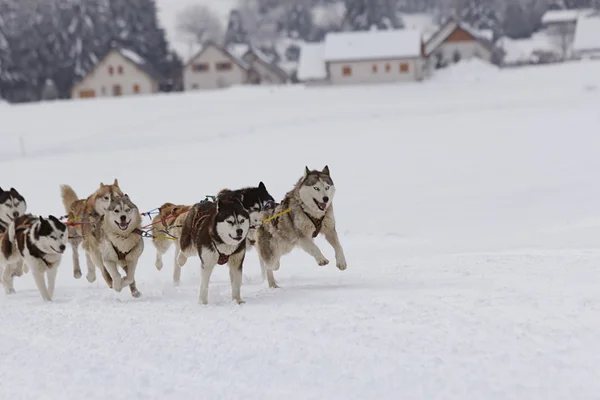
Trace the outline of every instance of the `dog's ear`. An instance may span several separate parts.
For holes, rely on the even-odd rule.
[[[323,168],[322,173],[327,175],[329,176],[330,175],[330,171],[328,165],[327,165]]]
[[[258,190],[259,189],[263,191],[266,191],[266,187],[264,183],[261,181],[258,186]]]
[[[118,180],[119,179],[115,178],[114,181],[113,185],[117,187],[119,187]]]
[[[104,186],[103,182],[100,182],[100,188],[103,188],[105,185]]]
[[[0,193],[4,193],[5,192],[0,186]]]
[[[306,166],[305,165],[304,178],[307,178],[310,173],[310,171],[308,167]]]

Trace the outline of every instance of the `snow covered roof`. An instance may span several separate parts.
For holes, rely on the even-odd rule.
[[[535,53],[542,52],[548,52],[558,54],[560,54],[560,50],[556,41],[548,34],[542,31],[533,34],[530,38],[520,39],[513,39],[506,37],[500,39],[501,46],[504,51],[504,63],[509,64],[515,64],[535,61],[538,57]]]
[[[321,42],[319,43],[304,43],[301,47],[300,55],[297,72],[297,78],[301,81],[327,79],[327,74],[324,57],[325,51],[325,44]]]
[[[574,51],[596,50],[600,50],[600,17],[580,17],[577,22],[574,39],[573,46]]]
[[[243,69],[247,70],[251,67],[247,62],[237,55],[238,49],[233,49],[237,52],[235,53],[229,48],[226,49],[220,46],[213,42],[208,41],[199,49],[197,53],[192,56],[185,65],[185,68],[191,64],[199,57],[203,54],[205,50],[211,47],[215,48],[230,58]]]
[[[233,55],[241,59],[251,47],[247,44],[239,44],[235,43],[237,44],[230,44],[227,48],[228,51]]]
[[[115,50],[125,58],[137,66],[141,70],[151,77],[154,81],[161,81],[165,78],[156,70],[152,67],[148,61],[141,56],[135,52],[125,48],[121,47],[117,47],[113,49]]]
[[[572,9],[570,10],[550,10],[545,13],[542,18],[542,23],[545,24],[552,23],[571,22],[575,22],[578,17],[579,10]]]
[[[412,58],[420,56],[421,52],[421,32],[417,30],[403,29],[399,30],[369,31],[328,33],[325,39],[324,60],[328,62],[359,60],[368,60],[402,58]]]
[[[451,19],[443,25],[438,31],[431,36],[429,38],[425,45],[424,51],[426,55],[430,55],[458,28],[462,29],[472,35],[476,40],[489,49],[492,50],[493,44],[492,42],[493,34],[490,30],[478,30],[463,22],[459,22],[454,19]]]

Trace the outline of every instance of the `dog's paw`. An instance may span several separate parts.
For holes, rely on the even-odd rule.
[[[6,290],[6,292],[8,295],[15,294],[16,292],[14,288],[10,288]]]
[[[329,264],[329,260],[328,260],[325,258],[316,258],[316,260],[319,266],[324,266],[328,264]]]
[[[117,292],[121,292],[121,291],[123,287],[122,282],[120,280],[118,281],[113,280],[113,285],[112,283],[113,290],[115,290]]]
[[[136,290],[131,293],[132,295],[132,297],[137,298],[141,297],[142,293],[137,290]]]
[[[125,287],[131,285],[134,281],[134,279],[126,276],[122,281],[121,283],[122,287]]]
[[[96,281],[96,274],[94,273],[89,273],[88,271],[88,274],[86,276],[87,281],[90,283],[92,283]]]
[[[163,267],[163,262],[161,261],[156,261],[155,266],[158,271],[161,271]]]
[[[345,259],[339,259],[341,260],[337,260],[336,265],[338,269],[342,271],[347,269],[347,263]]]
[[[245,304],[246,302],[240,298],[236,298],[232,299],[235,300],[238,305]]]
[[[74,278],[76,279],[80,279],[82,277],[82,273],[81,270],[74,270],[73,273]]]

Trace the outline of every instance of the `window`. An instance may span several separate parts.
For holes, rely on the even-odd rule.
[[[119,74],[123,74],[123,68],[122,66],[118,66],[118,72]]]
[[[372,71],[373,73],[377,73],[378,69],[378,66],[375,64],[373,64],[372,67]]]
[[[342,72],[343,76],[350,76],[352,75],[352,71],[351,67],[347,66],[345,66],[342,68]]]
[[[192,70],[195,72],[205,72],[209,70],[209,65],[206,63],[201,63],[199,64],[195,64],[192,66]]]
[[[220,62],[216,63],[216,70],[219,71],[227,71],[232,69],[232,63],[230,62]]]
[[[113,75],[114,73],[114,68],[111,66],[109,66],[108,71],[109,71],[109,75]]]
[[[138,84],[134,84],[133,87],[133,93],[135,94],[139,94],[140,92],[140,86]]]
[[[404,63],[400,64],[400,72],[404,73],[409,71],[409,67],[408,64]]]
[[[390,63],[386,64],[385,69],[386,72],[390,72],[391,68],[390,64],[388,64]]]
[[[121,86],[119,85],[114,85],[113,88],[113,95],[116,96],[121,96],[122,92]]]

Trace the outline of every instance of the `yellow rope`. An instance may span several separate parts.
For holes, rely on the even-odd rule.
[[[263,223],[269,222],[270,221],[283,215],[288,213],[292,211],[292,209],[291,207],[287,209],[268,218],[261,221]]]

